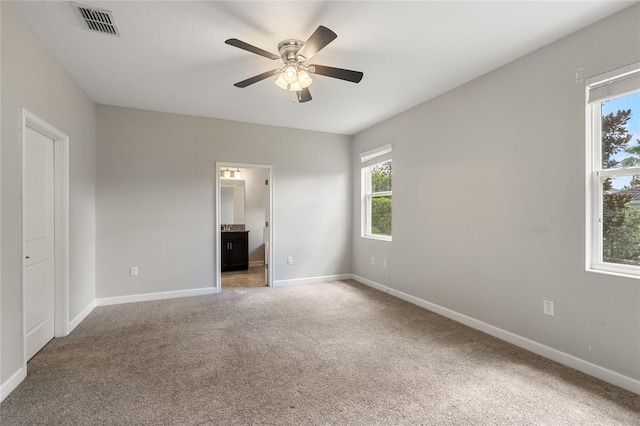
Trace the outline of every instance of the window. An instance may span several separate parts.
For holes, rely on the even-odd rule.
[[[386,146],[370,151],[361,154],[362,174],[362,236],[372,238],[390,241],[392,236],[392,171],[391,144]]]
[[[588,140],[590,147],[588,151],[588,186],[587,196],[588,204],[588,268],[608,272],[640,276],[640,62],[590,79],[587,83],[588,97]]]

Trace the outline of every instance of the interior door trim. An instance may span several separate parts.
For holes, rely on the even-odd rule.
[[[20,126],[21,140],[21,190],[22,194],[21,231],[22,254],[21,263],[21,286],[23,343],[21,348],[25,375],[27,370],[26,347],[26,332],[24,276],[25,241],[24,218],[25,171],[27,127],[53,140],[54,170],[54,337],[63,337],[69,334],[69,137],[64,133],[42,119],[25,108],[21,108],[20,114],[21,120]]]
[[[214,230],[215,246],[215,273],[216,281],[215,285],[216,289],[216,293],[221,293],[221,238],[220,234],[221,218],[220,205],[221,201],[220,196],[220,173],[223,168],[241,168],[262,169],[268,171],[269,211],[269,224],[268,228],[269,236],[269,245],[267,254],[269,261],[267,272],[269,286],[273,288],[274,269],[273,265],[274,241],[274,225],[275,221],[274,216],[274,196],[273,165],[245,163],[222,162],[216,162],[215,171],[215,226]]]

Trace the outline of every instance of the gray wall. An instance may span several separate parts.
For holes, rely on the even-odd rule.
[[[263,233],[266,217],[266,212],[268,192],[268,187],[263,183],[268,177],[268,171],[265,169],[258,169],[254,168],[250,169],[243,168],[242,170],[245,183],[245,229],[249,230],[249,258],[250,262],[265,261]]]
[[[215,161],[273,165],[275,209],[273,221],[275,252],[273,261],[274,281],[349,273],[351,268],[351,163],[351,138],[347,136],[124,108],[97,105],[97,298],[211,287],[215,286],[214,263],[214,223]],[[129,277],[129,266],[139,266],[140,276]],[[287,255],[295,258],[294,265],[286,265]]]
[[[21,231],[21,200],[20,107],[24,107],[68,135],[70,139],[70,206],[70,249],[69,317],[70,321],[95,300],[95,105],[71,78],[18,16],[7,2],[1,2],[1,27],[2,143],[1,234],[2,238],[1,317],[1,364],[0,382],[4,383],[24,365],[20,355],[22,314],[21,277],[22,248]]]
[[[640,6],[636,5],[356,135],[353,153],[354,180],[353,273],[490,324],[635,379],[640,379],[640,285],[638,280],[585,272],[585,84],[574,79],[578,67],[589,77],[639,60]],[[389,243],[362,239],[360,235],[359,195],[360,187],[358,153],[391,142],[394,146],[393,242]],[[555,301],[555,317],[542,314],[542,299]],[[371,256],[389,258],[389,269],[371,265]]]

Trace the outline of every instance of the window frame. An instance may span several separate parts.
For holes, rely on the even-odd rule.
[[[392,235],[372,234],[372,222],[371,218],[373,198],[384,197],[389,197],[393,200],[392,191],[372,192],[372,183],[371,172],[373,167],[389,162],[392,164],[392,177],[393,175],[393,160],[391,156],[392,149],[390,144],[385,146],[369,151],[360,154],[361,164],[361,237],[371,239],[386,241],[392,241]]]
[[[640,62],[638,62],[591,78],[586,81],[586,138],[587,143],[586,158],[586,260],[586,270],[588,271],[635,278],[640,278],[640,266],[621,264],[603,261],[603,181],[607,178],[626,177],[640,174],[640,167],[623,167],[606,169],[602,167],[602,103],[607,100],[625,96],[640,91],[640,85],[630,92],[622,93],[605,98],[590,102],[589,95],[591,90],[595,87],[602,87],[604,82],[612,81],[640,70]]]

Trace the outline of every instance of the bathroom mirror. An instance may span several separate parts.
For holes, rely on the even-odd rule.
[[[220,196],[221,204],[220,208],[221,220],[221,224],[245,224],[245,180],[220,179]]]

